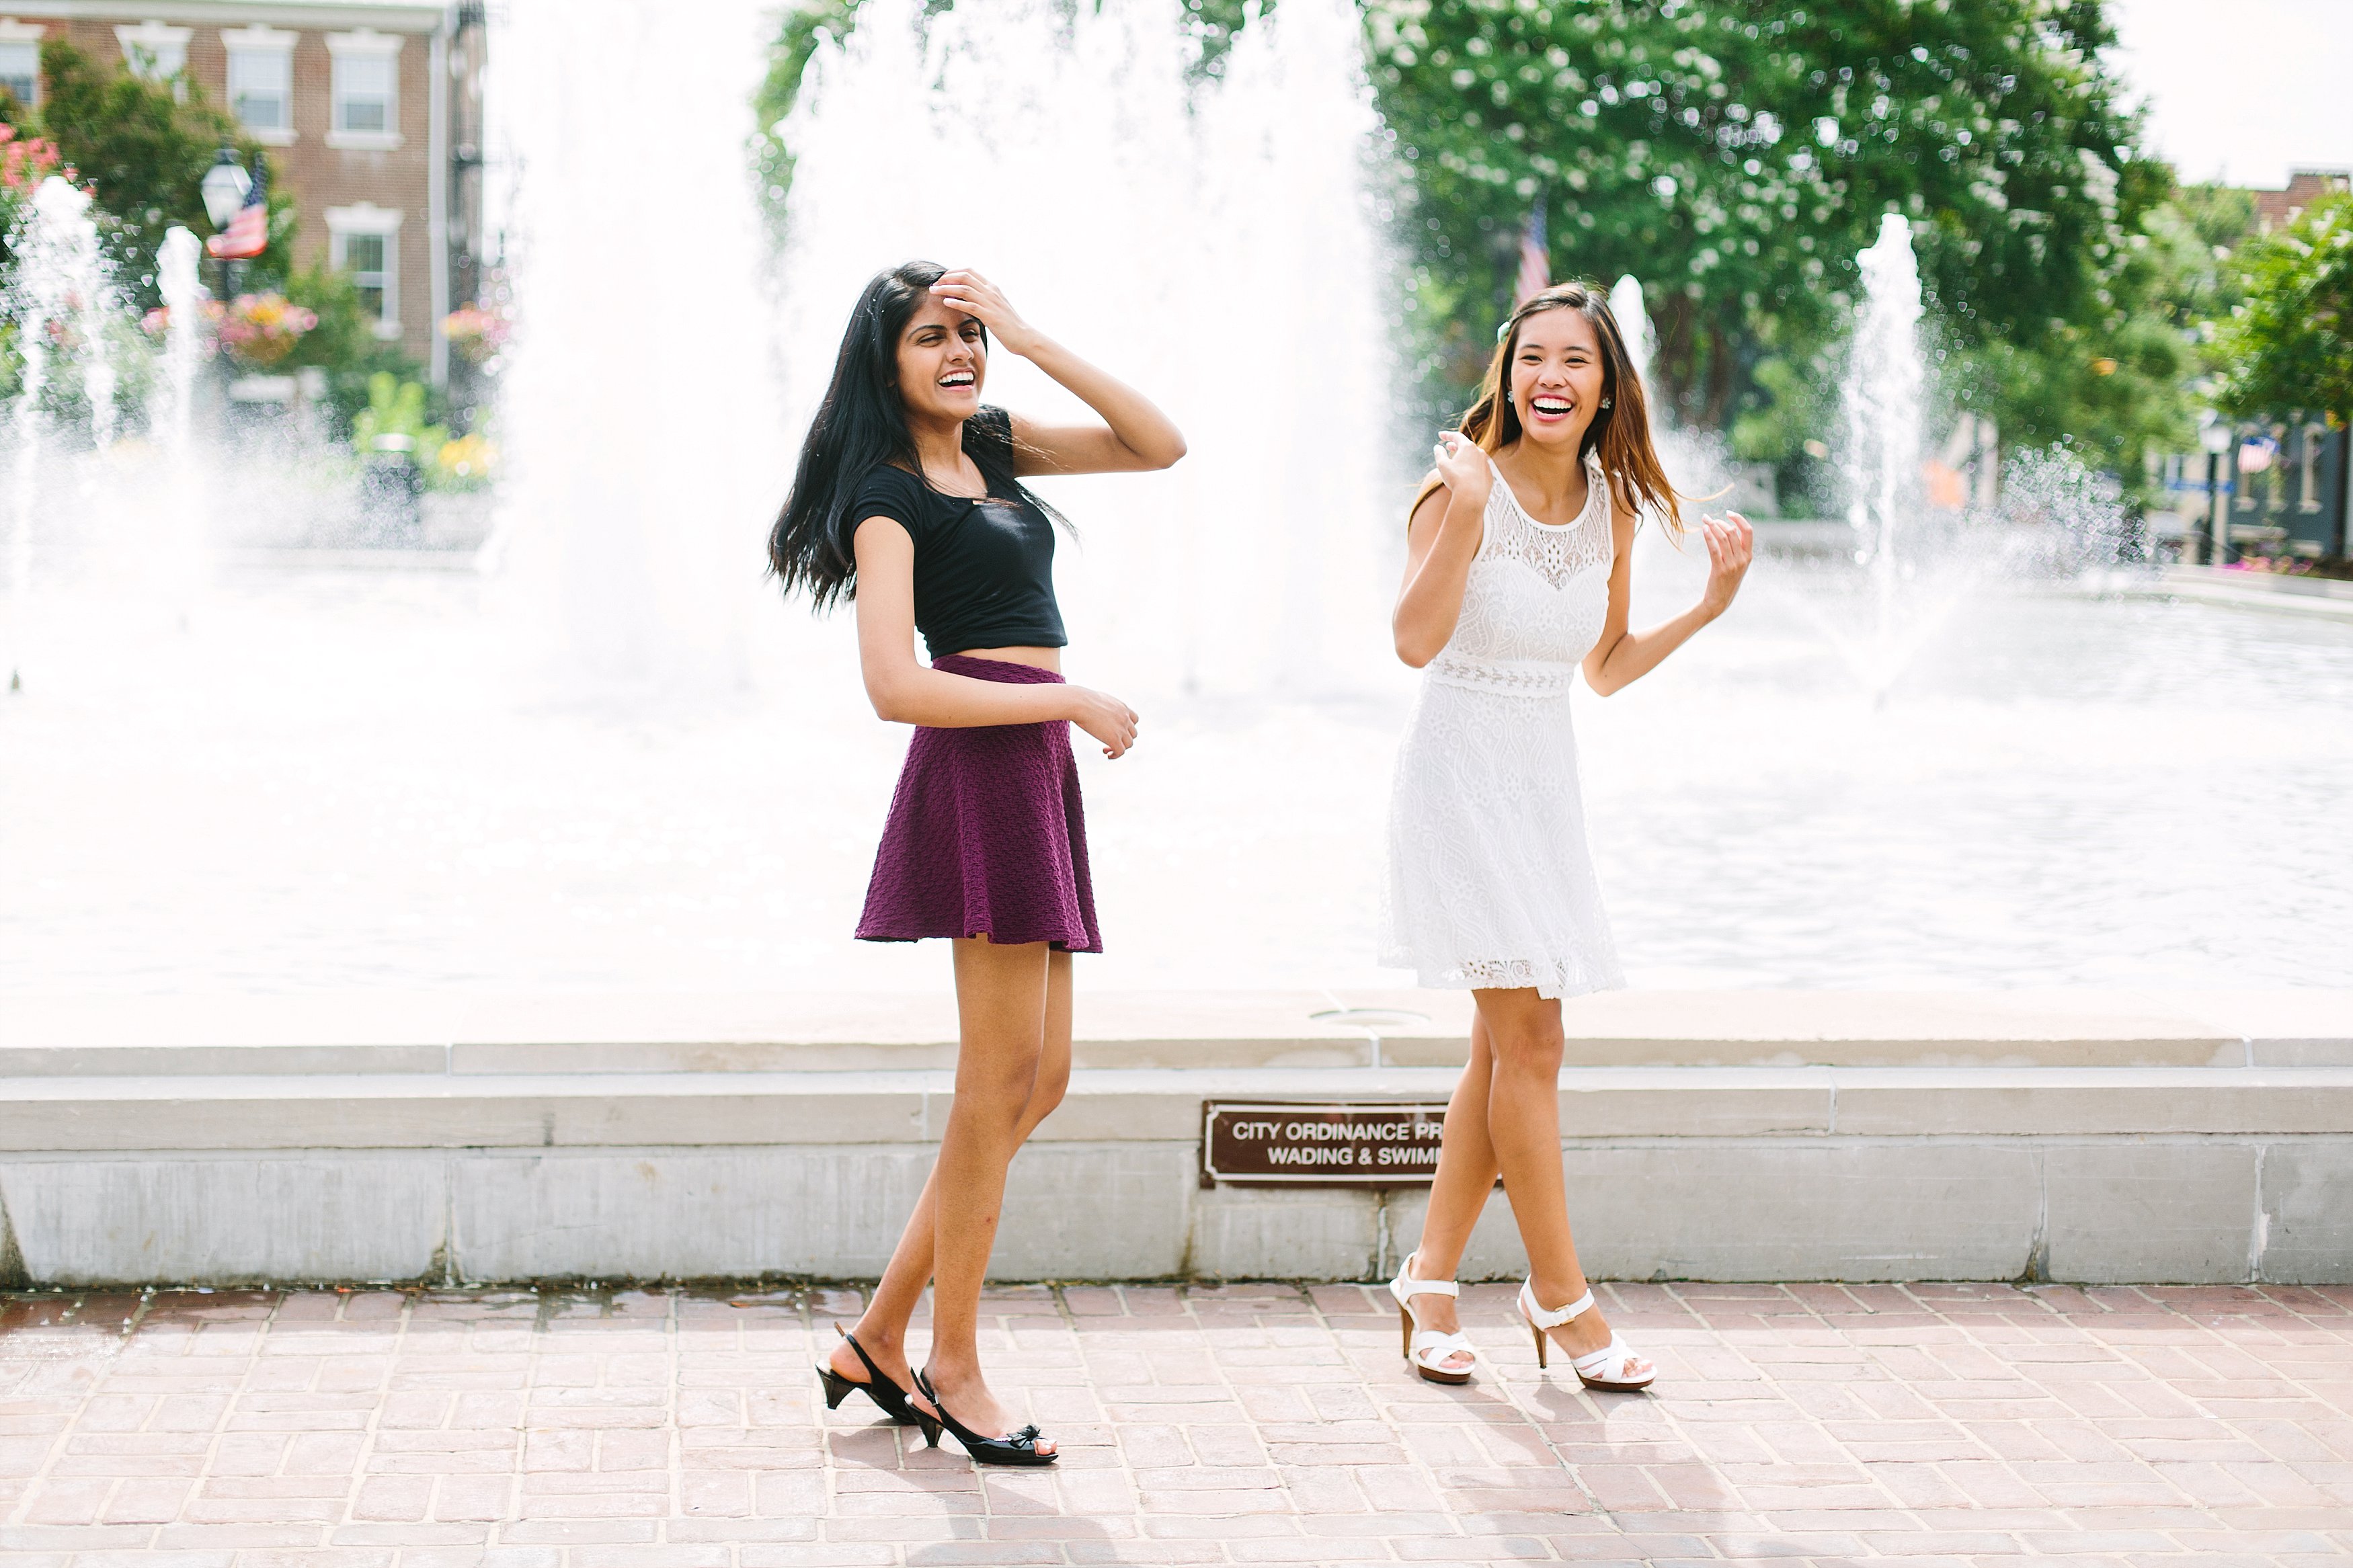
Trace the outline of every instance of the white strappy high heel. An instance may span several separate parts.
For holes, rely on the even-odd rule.
[[[1440,1384],[1460,1385],[1470,1382],[1472,1367],[1451,1368],[1441,1364],[1449,1356],[1469,1356],[1475,1362],[1477,1352],[1467,1336],[1461,1332],[1446,1333],[1420,1329],[1410,1302],[1420,1295],[1459,1296],[1460,1286],[1453,1280],[1423,1280],[1410,1277],[1414,1255],[1409,1255],[1388,1288],[1400,1310],[1403,1354],[1423,1380]]]
[[[1655,1381],[1656,1368],[1637,1380],[1627,1377],[1628,1367],[1641,1358],[1613,1331],[1610,1342],[1600,1350],[1571,1359],[1571,1367],[1586,1388],[1605,1392],[1640,1392]],[[1540,1369],[1548,1366],[1549,1330],[1568,1322],[1594,1307],[1591,1290],[1558,1310],[1543,1309],[1536,1301],[1530,1280],[1523,1284],[1517,1299],[1518,1311],[1532,1331]]]

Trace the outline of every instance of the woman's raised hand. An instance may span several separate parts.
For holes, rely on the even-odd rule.
[[[1722,615],[1735,598],[1753,558],[1754,536],[1752,526],[1740,513],[1733,512],[1721,519],[1704,515],[1701,524],[1710,557],[1710,574],[1702,597],[1702,607],[1711,617]]]
[[[1482,501],[1491,489],[1493,475],[1486,452],[1461,431],[1441,432],[1434,452],[1437,475],[1452,495],[1474,502]]]
[[[1070,720],[1103,744],[1107,758],[1117,759],[1134,743],[1139,721],[1138,714],[1114,697],[1088,688],[1071,687],[1067,689],[1074,705]]]
[[[1019,315],[999,288],[974,270],[955,269],[946,272],[929,290],[949,307],[965,311],[979,320],[1003,348],[1027,357],[1041,338]]]

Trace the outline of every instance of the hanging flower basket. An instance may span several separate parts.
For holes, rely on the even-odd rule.
[[[443,319],[443,333],[454,353],[470,365],[481,366],[496,356],[507,343],[511,323],[499,312],[478,306],[463,306]]]
[[[280,364],[317,324],[318,317],[307,308],[293,304],[280,294],[240,295],[226,307],[214,300],[205,307],[223,352],[242,367],[263,371]]]

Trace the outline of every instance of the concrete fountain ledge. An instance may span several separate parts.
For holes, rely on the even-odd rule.
[[[954,1006],[947,996],[343,996],[11,999],[0,1022],[0,1283],[872,1275],[916,1194],[952,1094]],[[1595,1273],[1630,1278],[2346,1281],[2353,1279],[2353,991],[2263,993],[1619,993],[1572,1003],[1561,1114],[1581,1247]],[[1419,1191],[1202,1189],[1198,1180],[1199,1108],[1205,1099],[1442,1100],[1462,1052],[1467,997],[1422,993],[1097,994],[1082,998],[1072,1092],[1016,1166],[997,1264],[1006,1278],[1366,1277],[1390,1268],[1419,1226]],[[1467,1273],[1508,1276],[1519,1259],[1500,1201],[1476,1241]],[[1335,1023],[1313,1016],[1341,1007],[1424,1016]]]

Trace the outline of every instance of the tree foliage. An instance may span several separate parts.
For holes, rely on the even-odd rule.
[[[1854,258],[1888,211],[1912,219],[1926,291],[1954,353],[1990,348],[2053,361],[2037,379],[2084,390],[2073,370],[2105,358],[2131,310],[2118,290],[2134,255],[2133,236],[2170,180],[2135,152],[2136,121],[2099,55],[2114,40],[2100,0],[1367,0],[1375,88],[1408,158],[1420,295],[1436,381],[1458,390],[1507,303],[1518,232],[1532,205],[1546,207],[1556,272],[1606,280],[1629,271],[1646,281],[1661,341],[1657,370],[1667,400],[1686,420],[1722,428],[1744,409],[1766,412],[1777,440],[1806,425],[1801,410],[1771,411],[1775,387],[1807,395],[1820,384],[1813,358],[1841,325],[1855,285]]]
[[[2353,195],[2338,195],[2316,200],[2284,229],[2252,242],[2239,253],[2239,279],[2245,295],[2221,333],[2220,344],[2230,371],[2222,391],[2223,405],[2234,414],[2255,415],[2301,409],[2353,417]]]
[[[201,197],[201,181],[223,147],[234,147],[251,163],[263,151],[192,81],[157,82],[139,78],[120,63],[105,68],[69,43],[52,39],[41,47],[44,100],[37,110],[0,94],[0,116],[24,132],[47,138],[109,220],[106,238],[118,261],[118,281],[143,306],[157,302],[152,275],[154,254],[168,228],[178,224],[201,236],[214,232]],[[291,202],[281,191],[272,191],[269,247],[255,264],[256,271],[282,278],[290,269]]]

